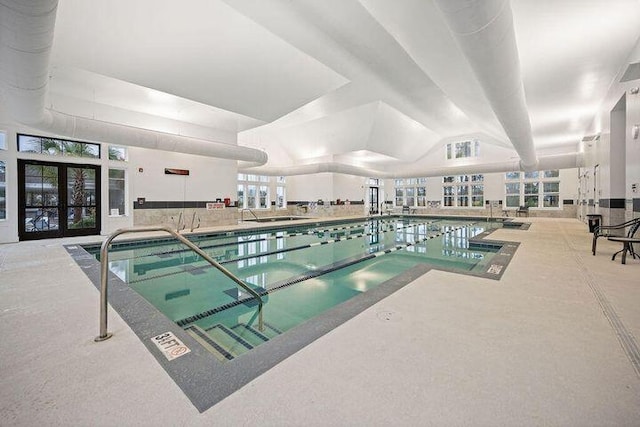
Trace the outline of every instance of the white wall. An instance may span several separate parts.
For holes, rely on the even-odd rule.
[[[623,94],[619,101],[613,109],[610,114],[609,145],[609,177],[608,192],[610,198],[625,198],[625,192],[626,168],[625,155],[628,131],[627,120],[627,95]]]
[[[148,201],[203,201],[228,198],[235,200],[237,196],[237,166],[235,161],[226,160],[199,156],[130,147],[129,152],[130,201],[132,202],[139,197],[144,197]],[[166,175],[164,172],[165,168],[187,169],[191,172],[188,176]]]
[[[484,174],[484,197],[485,201],[500,201],[504,199],[505,195],[505,173],[493,173],[491,174]]]
[[[16,142],[16,133],[15,126],[3,116],[1,108],[0,109],[0,130],[5,131],[5,138],[6,150],[0,150],[0,161],[4,162],[6,166],[6,219],[0,221],[0,243],[14,242],[18,240],[17,223],[17,179]]]
[[[578,168],[573,168],[571,169],[563,169],[559,171],[560,183],[560,200],[573,200],[576,204],[578,197]]]
[[[364,200],[367,196],[366,186],[365,183],[367,179],[363,177],[341,174],[334,174],[333,181],[333,200],[340,199],[343,201],[347,200],[356,201]]]
[[[428,177],[426,184],[426,201],[442,201],[443,193],[443,177]]]
[[[628,64],[640,62],[640,40],[639,40],[613,82],[589,131],[594,134],[601,134],[600,140],[591,147],[585,146],[585,153],[587,153],[587,167],[591,168],[596,164],[600,164],[600,188],[602,189],[601,198],[624,198],[628,200],[640,197],[640,190],[633,194],[632,185],[637,182],[640,187],[640,138],[634,140],[632,136],[632,129],[635,124],[640,124],[640,93],[633,94],[632,89],[640,87],[640,80],[634,80],[626,82],[620,82],[620,78],[625,71]],[[626,115],[618,120],[625,123],[625,128],[620,130],[622,134],[617,138],[618,143],[612,141],[616,135],[611,135],[611,113],[622,97],[625,97],[626,105]],[[616,178],[615,168],[624,168],[625,173]],[[611,158],[613,147],[613,153],[617,158]],[[613,172],[614,179],[610,178]]]
[[[628,96],[627,111],[626,158],[626,190],[625,195],[627,199],[640,198],[640,134],[637,139],[633,139],[633,126],[640,126],[640,94]],[[635,83],[636,87],[640,86],[640,81],[636,79]],[[634,183],[636,188],[635,192],[632,190]]]
[[[334,174],[330,173],[319,173],[321,174],[291,176],[286,178],[287,186],[287,199],[293,201],[315,201],[321,199],[328,202],[334,200],[333,191],[333,180]]]
[[[106,167],[103,167],[103,217],[102,234],[107,234],[119,228],[133,226],[133,204],[139,198],[145,198],[146,202],[167,201],[214,201],[218,198],[236,200],[237,196],[237,165],[235,161],[178,153],[128,147],[129,160],[125,162],[106,161]],[[125,214],[119,217],[110,216],[108,208],[108,167],[125,169],[127,185]],[[189,176],[169,175],[164,173],[165,168],[189,169]]]
[[[47,136],[41,132],[23,126],[12,121],[0,107],[0,129],[6,133],[6,150],[0,150],[0,159],[7,164],[7,220],[0,220],[0,243],[18,242],[17,180],[17,158],[57,162],[97,164],[101,166],[102,219],[101,234],[106,234],[116,229],[133,225],[133,201],[140,197],[144,197],[149,201],[205,201],[228,197],[235,201],[237,192],[237,162],[207,157],[129,147],[129,162],[108,161],[107,143],[102,145],[103,159],[86,159],[52,156],[17,152],[17,134],[22,133]],[[125,216],[109,217],[108,194],[108,171],[110,167],[125,169],[128,186]],[[190,169],[190,176],[164,175],[164,168]],[[143,171],[137,172],[140,167]]]

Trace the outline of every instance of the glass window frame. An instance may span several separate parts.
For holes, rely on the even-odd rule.
[[[442,206],[446,208],[454,208],[471,209],[484,208],[484,174],[475,174],[471,175],[443,176]]]
[[[394,207],[401,207],[406,206],[413,207],[426,207],[426,200],[427,178],[406,178],[404,179],[394,179]]]
[[[20,153],[30,153],[48,156],[63,157],[69,157],[85,159],[94,159],[98,160],[102,158],[102,148],[101,144],[57,138],[18,133],[17,136],[17,151]],[[96,155],[84,155],[84,150],[81,150],[80,155],[68,149],[72,146],[76,147],[79,146],[88,149],[96,150]],[[33,142],[37,141],[37,145],[39,145],[35,151],[31,150],[22,149],[28,138]],[[57,150],[53,149],[44,150],[44,146],[45,142],[53,142],[58,148]]]
[[[113,145],[109,144],[107,148],[108,154],[107,152],[108,158],[109,160],[115,162],[127,162],[128,160],[128,148],[124,146]],[[114,158],[115,154],[116,153],[122,153],[122,158]],[[113,155],[112,157],[112,153],[114,153]]]
[[[108,181],[108,216],[114,217],[127,216],[128,214],[127,210],[128,206],[127,199],[127,185],[128,171],[124,168],[111,167],[107,168],[108,172],[107,183]],[[119,210],[119,215],[112,215],[111,211],[114,209],[112,205],[112,181],[122,182],[122,189],[123,200],[121,204],[117,207]],[[122,172],[122,177],[116,177],[112,178],[111,171],[117,171]],[[120,210],[120,206],[122,206],[122,210]]]
[[[561,183],[559,170],[539,170],[541,171],[523,172],[509,172],[505,173],[504,196],[503,203],[506,208],[517,208],[521,206],[526,206],[532,209],[562,209],[562,203],[560,197],[560,189]],[[518,185],[518,192],[509,191],[513,185]],[[518,204],[514,206],[514,198],[518,197]],[[556,188],[549,188],[553,185]]]
[[[445,149],[445,159],[454,161],[467,158],[480,157],[480,141],[476,139],[468,140],[454,142],[446,144]]]
[[[286,209],[287,207],[286,192],[286,187],[283,185],[277,185],[276,188],[276,209]]]
[[[267,175],[247,174],[237,173],[237,209],[269,210],[272,206],[272,185],[276,182],[276,199],[274,202],[277,206],[278,200],[277,193],[279,188],[283,189],[285,197],[283,200],[284,207],[280,208],[276,206],[277,209],[286,209],[286,179],[284,176],[272,177]]]

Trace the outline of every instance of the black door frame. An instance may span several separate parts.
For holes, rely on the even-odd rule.
[[[377,186],[373,186],[369,187],[369,203],[370,201],[369,212],[371,214],[378,214],[379,212],[379,187]],[[375,197],[373,197],[374,195],[375,193]]]
[[[101,219],[101,166],[93,164],[86,164],[55,162],[22,159],[18,159],[18,233],[19,241],[78,236],[95,235],[100,235]],[[26,181],[25,177],[26,165],[49,166],[58,168],[58,204],[56,208],[58,217],[58,229],[45,231],[29,232],[25,231],[26,213],[26,191],[25,187]],[[67,168],[82,168],[93,169],[95,172],[95,186],[96,210],[95,227],[90,228],[70,229],[67,225],[67,211],[69,206],[69,202],[67,196]]]

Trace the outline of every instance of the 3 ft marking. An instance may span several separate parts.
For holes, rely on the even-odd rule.
[[[167,332],[151,338],[151,340],[158,348],[164,355],[168,360],[172,360],[190,352],[190,349],[185,345],[171,332]]]

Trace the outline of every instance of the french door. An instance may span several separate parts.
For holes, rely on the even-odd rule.
[[[26,240],[100,234],[100,166],[23,160],[18,160],[19,240]]]
[[[379,205],[378,201],[379,195],[379,187],[369,187],[369,198],[370,204],[369,213],[372,214],[378,214],[379,212]]]

